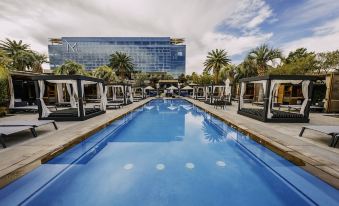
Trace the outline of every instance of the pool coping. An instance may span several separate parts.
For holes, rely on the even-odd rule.
[[[35,153],[31,156],[27,158],[17,162],[7,168],[0,170],[0,189],[23,176],[36,168],[62,153],[70,149],[91,136],[102,129],[106,127],[113,122],[124,117],[125,116],[141,107],[156,98],[148,98],[144,100],[137,103],[130,108],[105,122],[101,123],[88,131],[82,134],[69,138],[70,140],[61,145],[55,147],[51,147],[48,151],[43,149]],[[71,128],[67,128],[61,131],[73,130]],[[52,135],[58,132],[57,131],[50,135]],[[97,116],[96,119],[101,116]]]
[[[291,148],[264,135],[252,130],[248,128],[244,125],[237,123],[229,119],[226,119],[220,115],[206,107],[203,106],[196,103],[194,99],[186,98],[182,98],[203,110],[205,112],[222,121],[233,128],[234,128],[246,135],[250,137],[251,139],[269,149],[275,153],[296,165],[313,175],[319,178],[328,184],[332,186],[337,189],[339,189],[339,177],[336,172],[331,170],[331,168],[326,165],[327,164],[306,156],[300,153],[296,150]]]

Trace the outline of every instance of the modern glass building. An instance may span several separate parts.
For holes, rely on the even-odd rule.
[[[185,73],[186,51],[186,47],[183,43],[183,39],[175,39],[168,37],[64,37],[60,38],[54,38],[50,39],[51,44],[48,47],[51,70],[63,64],[65,60],[72,60],[84,65],[87,70],[91,70],[102,65],[107,65],[111,54],[117,51],[129,54],[133,59],[136,66],[135,70],[146,72],[167,72],[175,76]]]

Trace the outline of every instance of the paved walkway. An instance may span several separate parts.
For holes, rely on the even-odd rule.
[[[85,139],[116,119],[133,110],[151,100],[150,98],[125,106],[123,108],[115,110],[109,110],[104,114],[98,116],[85,121],[65,122],[58,122],[57,124],[59,128],[56,132],[52,124],[40,127],[36,129],[38,136],[37,138],[33,138],[29,131],[19,133],[15,135],[8,137],[6,143],[8,148],[4,149],[0,148],[0,188],[12,181],[22,176],[33,169],[62,152]],[[28,119],[32,119],[36,120],[39,116],[35,114],[20,115],[20,120]],[[0,121],[14,120],[18,118],[18,114],[11,117],[1,118]]]
[[[339,145],[335,148],[329,147],[330,136],[310,130],[306,130],[302,138],[298,136],[302,126],[308,123],[266,123],[237,114],[237,105],[236,103],[231,106],[227,106],[225,110],[221,109],[215,109],[214,106],[206,104],[197,100],[186,98],[189,101],[201,108],[222,119],[240,130],[251,137],[256,141],[262,144],[308,171],[318,177],[337,188],[339,188]],[[321,113],[310,113],[310,124],[319,125],[339,125],[339,118],[327,116]]]

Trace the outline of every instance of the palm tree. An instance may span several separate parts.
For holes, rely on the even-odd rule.
[[[211,50],[213,51],[209,52],[207,58],[204,63],[205,69],[204,71],[209,72],[213,69],[214,81],[217,85],[219,78],[219,73],[221,69],[229,64],[231,60],[229,59],[226,51],[222,49],[221,50],[217,49],[215,50]]]
[[[58,75],[74,75],[78,74],[82,75],[86,74],[86,73],[83,66],[82,65],[70,60],[66,60],[65,63],[56,69],[55,69],[54,73]]]
[[[47,62],[47,56],[43,54],[40,54],[31,50],[29,45],[22,42],[22,40],[19,41],[11,40],[7,38],[5,41],[0,41],[0,50],[2,50],[4,54],[6,54],[11,60],[9,65],[8,63],[8,67],[15,70],[23,71],[28,70],[36,72],[42,73],[42,64]]]
[[[111,57],[109,61],[110,61],[109,65],[116,73],[116,74],[120,76],[122,80],[126,79],[127,76],[131,77],[130,76],[133,71],[135,64],[134,66],[133,60],[128,54],[120,52],[116,52],[109,57]]]
[[[111,68],[105,65],[103,66],[97,67],[97,68],[93,70],[93,75],[94,77],[103,79],[106,82],[116,82],[118,81],[118,77],[116,76],[115,72],[113,72]]]
[[[269,48],[268,45],[264,44],[249,52],[248,59],[253,63],[256,65],[258,76],[262,76],[266,74],[266,73],[270,67],[268,64],[269,61],[272,61],[277,58],[281,58],[282,56],[282,54],[280,50],[278,49]]]
[[[48,63],[48,59],[47,55],[38,53],[37,52],[33,52],[34,57],[35,59],[32,66],[32,71],[38,73],[43,73],[43,71],[42,64],[47,63]]]
[[[14,40],[11,40],[7,38],[6,37],[5,41],[0,41],[0,49],[4,51],[11,57],[15,55],[16,55],[17,52],[22,51],[29,51],[30,49],[30,45],[26,44],[23,44],[22,40],[18,41],[18,42]]]

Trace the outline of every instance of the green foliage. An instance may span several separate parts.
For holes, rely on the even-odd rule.
[[[120,52],[116,52],[110,56],[109,65],[117,75],[121,77],[123,80],[127,78],[128,76],[130,79],[131,75],[131,74],[134,70],[135,64],[134,66],[133,60],[128,54]]]
[[[290,52],[287,58],[285,59],[284,64],[274,69],[270,70],[270,74],[277,74],[281,75],[285,74],[290,75],[298,75],[311,74],[320,69],[319,64],[319,63],[316,59],[316,55],[312,52],[308,52],[306,48],[299,48],[294,51]]]
[[[97,68],[93,70],[92,75],[93,76],[97,78],[101,78],[102,79],[106,82],[116,82],[118,81],[118,77],[116,75],[112,70],[111,68],[105,65],[103,66],[97,67]]]
[[[5,52],[4,50],[0,50],[0,66],[3,67],[4,67],[8,68],[12,61],[9,57]]]
[[[24,44],[21,39],[20,41],[11,40],[7,38],[3,41],[0,41],[0,49],[8,58],[6,67],[7,67],[13,70],[25,71],[42,72],[42,66],[40,66],[44,63],[47,63],[47,56],[43,54],[40,54],[30,49],[30,47],[28,44]],[[0,54],[0,62],[3,62],[3,54]]]
[[[150,78],[148,74],[144,72],[139,72],[141,73],[136,73],[135,76],[136,85],[140,86],[144,86],[145,85],[145,81],[148,80],[150,80]]]
[[[307,52],[307,49],[305,48],[299,48],[294,51],[291,51],[287,57],[284,61],[286,64],[292,63],[306,57],[314,55],[314,52]]]
[[[9,71],[4,67],[0,65],[0,106],[5,106],[7,102],[8,98],[8,83]]]
[[[54,73],[58,75],[85,75],[86,73],[83,66],[82,65],[75,62],[71,60],[66,60],[64,64],[54,70]]]
[[[186,83],[187,82],[187,78],[186,78],[185,74],[181,74],[180,76],[179,74],[178,81],[180,83]]]
[[[282,54],[280,50],[271,48],[269,48],[269,46],[265,44],[263,44],[253,50],[248,54],[247,61],[256,67],[258,76],[262,76],[265,75],[268,71],[269,68],[272,68],[266,63],[273,60],[277,58],[282,58]]]
[[[207,58],[204,63],[205,68],[204,71],[207,72],[213,71],[214,78],[214,82],[217,84],[219,80],[219,74],[221,69],[229,64],[231,60],[229,59],[226,51],[222,49],[221,50],[217,49],[215,50],[211,50],[213,51],[209,52]]]
[[[325,72],[326,73],[331,70],[338,71],[339,71],[339,50],[334,51],[321,53],[318,54],[318,58],[320,63],[321,70]]]

